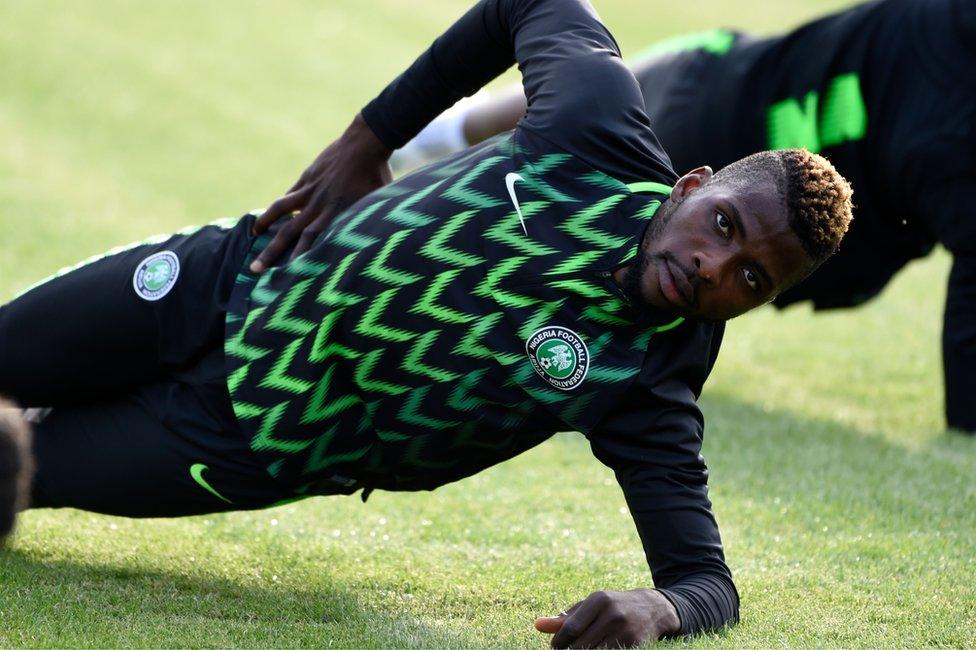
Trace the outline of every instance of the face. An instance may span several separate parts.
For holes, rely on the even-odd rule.
[[[629,293],[658,309],[681,316],[711,320],[727,320],[766,303],[804,277],[813,263],[789,226],[785,207],[780,200],[774,181],[765,178],[745,189],[734,189],[718,183],[708,183],[712,175],[710,168],[701,167],[681,178],[649,227],[641,252],[633,265],[617,270],[615,277]]]

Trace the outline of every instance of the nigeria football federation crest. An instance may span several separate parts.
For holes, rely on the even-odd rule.
[[[172,288],[175,284],[179,274],[180,266],[179,260],[175,253],[168,251],[162,251],[145,258],[138,266],[133,277],[133,285],[136,292],[140,297],[148,301],[155,301],[164,297]]]
[[[540,329],[533,333],[526,342],[526,352],[535,371],[552,386],[560,390],[572,390],[581,384],[586,376],[590,361],[588,350],[582,338],[574,332],[566,328],[557,326],[548,326]]]

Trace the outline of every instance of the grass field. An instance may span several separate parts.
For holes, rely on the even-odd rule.
[[[0,646],[542,646],[547,640],[530,628],[533,616],[556,612],[597,588],[624,589],[647,585],[650,578],[634,528],[610,472],[594,459],[581,435],[564,434],[507,464],[429,494],[374,494],[365,506],[355,498],[317,499],[264,511],[174,520],[132,521],[67,510],[29,512],[10,548],[0,554]],[[0,301],[58,268],[118,244],[265,205],[287,186],[360,107],[463,9],[464,2],[392,0],[270,3],[246,1],[90,2],[3,0],[0,17]],[[976,646],[976,440],[943,431],[938,340],[948,258],[941,252],[903,272],[878,301],[858,311],[815,316],[804,307],[778,314],[767,308],[730,323],[723,352],[703,399],[713,500],[742,600],[742,623],[732,630],[694,640],[695,646]],[[675,32],[728,24],[774,32],[844,3],[832,1],[646,3],[598,0],[597,7],[627,53]]]

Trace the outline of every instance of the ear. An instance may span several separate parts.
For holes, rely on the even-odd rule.
[[[680,202],[695,190],[706,184],[713,177],[713,170],[707,165],[696,168],[682,176],[674,185],[670,196],[673,201]]]

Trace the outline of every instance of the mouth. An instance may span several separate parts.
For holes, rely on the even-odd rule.
[[[686,275],[680,268],[675,268],[666,258],[662,260],[661,268],[663,272],[659,274],[659,282],[662,293],[668,301],[677,307],[687,309],[692,307],[694,300],[694,290]]]

